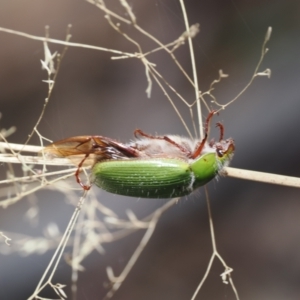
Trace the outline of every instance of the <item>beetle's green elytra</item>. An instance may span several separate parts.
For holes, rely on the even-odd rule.
[[[129,160],[110,160],[98,163],[94,166],[93,171],[94,181],[97,186],[109,192],[117,194],[135,197],[150,198],[167,198],[176,197],[188,194],[192,191],[191,185],[193,180],[189,164],[179,159],[148,159],[143,160],[139,159],[133,159]]]
[[[75,174],[77,182],[86,190],[90,189],[90,185],[83,184],[79,176],[81,167],[88,165],[92,166],[92,182],[102,189],[112,193],[128,196],[147,198],[167,198],[184,196],[189,194],[199,187],[205,184],[217,176],[224,166],[228,165],[233,156],[235,148],[233,139],[223,139],[224,129],[223,124],[217,123],[220,130],[220,137],[218,142],[207,142],[209,123],[215,112],[211,111],[207,118],[205,125],[205,137],[201,140],[170,135],[162,136],[155,136],[149,135],[140,130],[135,131],[135,140],[129,143],[124,144],[112,139],[101,136],[78,136],[56,142],[46,147],[42,152],[60,157],[82,157]]]

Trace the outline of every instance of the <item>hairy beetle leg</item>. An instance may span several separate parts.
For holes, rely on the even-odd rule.
[[[136,129],[134,132],[134,135],[137,139],[138,137],[138,135],[149,138],[150,139],[164,139],[161,137],[155,136],[147,134],[141,130],[140,129]]]
[[[176,147],[182,152],[188,155],[189,157],[191,154],[191,152],[187,149],[178,144],[167,136],[154,136],[144,133],[142,130],[138,129],[134,131],[134,135],[137,139],[138,135],[140,135],[147,138],[152,139],[164,140],[168,142]]]
[[[187,149],[178,144],[174,141],[168,137],[166,136],[164,136],[163,139],[175,146],[184,153],[188,155],[189,157],[191,154],[191,152]]]
[[[194,159],[200,155],[203,149],[208,137],[209,125],[211,120],[213,116],[213,115],[217,113],[215,110],[212,110],[209,114],[205,122],[205,127],[204,131],[205,135],[203,139],[200,144],[196,147],[195,151],[189,156]],[[221,132],[221,138],[222,136],[222,130]],[[223,127],[222,124],[221,126]]]
[[[206,132],[205,136],[201,142],[196,148],[194,152],[191,154],[190,158],[194,159],[198,157],[201,153],[203,149],[207,139],[207,134]]]
[[[86,191],[90,190],[91,186],[92,185],[85,185],[81,180],[79,176],[80,170],[85,160],[88,158],[89,154],[86,154],[84,158],[79,164],[77,169],[75,173],[75,177],[78,184]]]

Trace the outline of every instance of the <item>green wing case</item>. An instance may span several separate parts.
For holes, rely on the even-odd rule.
[[[135,197],[148,198],[167,198],[178,197],[190,194],[193,190],[214,178],[218,169],[218,165],[216,161],[216,155],[213,153],[208,153],[201,156],[199,159],[189,162],[179,159],[172,158],[142,159],[114,160],[103,161],[95,164],[93,171],[94,181],[97,186],[109,192],[122,195]]]

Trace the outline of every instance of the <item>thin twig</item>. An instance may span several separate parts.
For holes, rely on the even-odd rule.
[[[123,270],[119,276],[114,276],[112,268],[110,267],[107,268],[107,273],[110,280],[112,284],[112,288],[110,290],[103,299],[104,300],[111,299],[112,297],[119,288],[135,264],[145,247],[148,243],[156,227],[158,221],[163,212],[168,208],[178,201],[178,197],[173,199],[167,202],[167,204],[160,208],[155,211],[152,215],[151,219],[148,224],[146,232],[141,240],[139,246],[135,250],[133,254]]]
[[[194,85],[195,97],[197,105],[198,123],[199,124],[200,138],[203,139],[203,135],[204,135],[203,129],[201,107],[199,97],[199,93],[198,80],[196,66],[194,53],[192,39],[190,35],[188,35],[188,40],[190,53],[190,57],[192,66],[193,74],[193,81]],[[184,2],[183,0],[180,0],[180,3],[183,14],[184,21],[186,29],[188,33],[190,28]],[[197,132],[195,132],[195,133],[197,137]]]
[[[237,178],[247,180],[262,182],[266,183],[279,185],[293,187],[300,188],[300,178],[282,175],[280,175],[269,173],[260,172],[247,170],[228,167],[227,167],[223,169],[222,174],[223,176],[223,171],[225,176]]]
[[[206,280],[209,274],[215,258],[218,258],[222,264],[226,271],[221,274],[221,275],[223,282],[223,283],[227,283],[227,281],[229,277],[229,282],[235,295],[236,299],[237,300],[239,300],[239,296],[237,291],[234,285],[233,281],[231,277],[231,273],[233,269],[229,267],[221,256],[218,252],[216,244],[215,232],[214,230],[212,214],[207,186],[205,186],[205,194],[206,198],[207,208],[209,219],[210,232],[211,236],[212,248],[213,252],[210,259],[206,270],[205,273],[197,287],[191,299],[191,300],[195,300],[198,294]]]
[[[85,191],[83,195],[78,202],[78,204],[71,218],[62,238],[60,243],[57,248],[48,265],[35,290],[33,294],[27,299],[29,300],[34,299],[41,291],[43,289],[49,284],[50,285],[55,272],[60,261],[72,231],[76,223],[81,210],[82,206],[87,195],[87,191]],[[43,283],[45,280],[48,275],[48,278],[44,284]],[[52,267],[52,272],[51,270]]]
[[[261,76],[267,76],[269,79],[271,75],[271,70],[267,69],[261,72],[258,72],[259,69],[264,59],[264,58],[268,51],[268,48],[265,47],[270,39],[272,31],[272,27],[268,27],[262,47],[261,52],[261,54],[259,60],[256,66],[253,74],[249,81],[243,89],[231,100],[225,104],[219,104],[216,100],[212,101],[219,106],[222,107],[217,111],[221,111],[234,102],[249,88],[256,77]]]
[[[18,31],[0,27],[0,31],[12,34],[21,36],[27,38],[39,41],[51,43],[58,44],[66,46],[84,48],[94,50],[98,50],[112,53],[121,55],[125,55],[129,57],[136,57],[136,55],[131,53],[121,51],[107,48],[90,45],[78,43],[68,42],[61,40],[47,38],[33,35]]]

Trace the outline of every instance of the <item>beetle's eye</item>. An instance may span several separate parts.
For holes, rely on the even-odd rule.
[[[217,151],[217,155],[220,157],[222,157],[224,154],[222,150],[218,148],[215,150]]]

